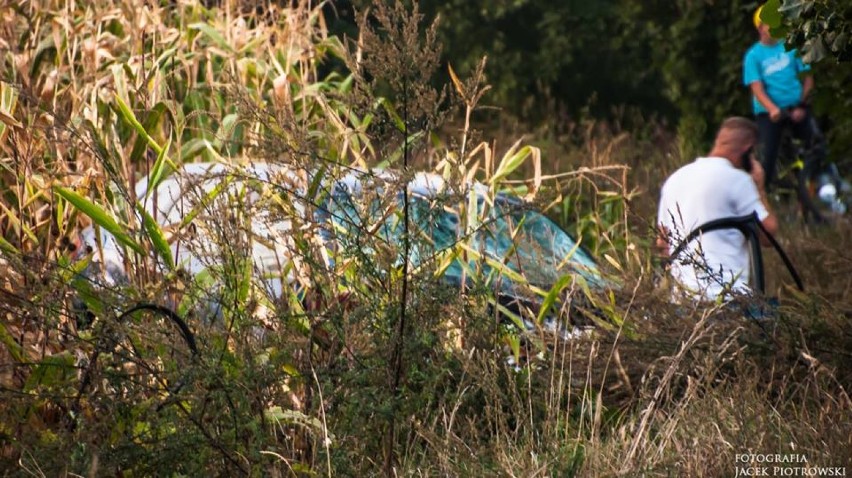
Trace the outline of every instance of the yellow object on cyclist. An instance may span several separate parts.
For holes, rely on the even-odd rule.
[[[759,28],[762,23],[763,23],[761,19],[760,20],[760,15],[763,7],[762,5],[756,9],[753,16],[753,20],[755,27],[755,28]]]

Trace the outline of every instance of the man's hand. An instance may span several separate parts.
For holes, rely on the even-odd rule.
[[[762,81],[754,81],[749,84],[750,89],[755,98],[766,110],[772,122],[777,122],[781,120],[782,116],[782,111],[769,97],[765,90]]]
[[[773,104],[772,107],[768,109],[768,113],[770,118],[772,122],[777,122],[781,119],[782,115],[782,110]]]
[[[753,158],[748,159],[751,161],[751,169],[750,174],[752,179],[758,187],[758,191],[763,191],[765,178],[765,172],[762,165],[759,161],[752,157]]]
[[[763,226],[770,234],[774,235],[778,230],[778,220],[772,212],[764,187],[765,172],[760,162],[753,158],[751,158],[752,164],[751,176],[757,187],[761,202],[769,213],[762,221]],[[770,241],[762,231],[759,234],[759,241],[763,246],[767,246],[771,245]]]
[[[797,107],[792,110],[791,114],[791,118],[793,122],[798,123],[802,121],[806,116],[806,112],[805,108],[799,107]]]

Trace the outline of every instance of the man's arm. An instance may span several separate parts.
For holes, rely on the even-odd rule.
[[[799,105],[792,111],[791,116],[792,120],[797,123],[802,121],[807,116],[807,112],[804,105],[807,103],[810,93],[814,86],[814,80],[812,75],[810,74],[803,77],[802,92]]]
[[[781,110],[770,98],[766,92],[763,83],[760,81],[755,81],[749,84],[752,93],[758,101],[761,104],[766,108],[772,121],[777,121],[781,116]]]
[[[763,187],[761,184],[758,188],[760,196],[762,202],[769,212],[768,216],[761,221],[762,224],[766,231],[773,236],[777,233],[779,225],[775,215],[769,208],[768,201]],[[760,231],[760,241],[762,246],[766,247],[771,245],[768,239],[762,231]]]
[[[814,87],[814,79],[812,74],[805,74],[803,80],[803,87],[801,96],[800,101],[801,104],[807,104],[810,94]]]
[[[765,89],[761,67],[754,54],[752,49],[745,54],[743,61],[743,84],[747,86],[755,98],[767,111],[772,121],[778,121],[781,116],[781,110],[767,94]]]
[[[670,232],[665,224],[665,218],[670,214],[669,209],[669,200],[667,192],[668,181],[661,187],[660,198],[658,206],[656,228],[657,235],[655,239],[655,248],[658,255],[663,258],[669,257],[670,253]]]
[[[771,210],[764,186],[765,173],[759,161],[751,157],[752,164],[751,167],[751,177],[757,188],[760,200],[768,214],[761,222],[766,231],[774,236],[777,232],[779,226],[777,218]],[[760,241],[762,246],[770,246],[771,244],[765,235],[762,230],[760,233]]]

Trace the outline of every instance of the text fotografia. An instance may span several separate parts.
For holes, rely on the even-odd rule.
[[[794,454],[736,454],[735,477],[756,477],[760,476],[783,477],[843,477],[847,476],[845,467],[835,467],[809,466],[806,455]]]

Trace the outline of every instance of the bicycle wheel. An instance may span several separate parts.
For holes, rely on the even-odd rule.
[[[815,194],[811,185],[810,173],[806,168],[799,171],[798,175],[797,194],[798,199],[804,222],[808,223],[811,216],[816,223],[823,223],[827,221],[814,198]]]
[[[818,204],[814,199],[814,192],[811,187],[811,180],[814,175],[814,169],[817,165],[811,156],[811,152],[793,138],[789,128],[784,128],[780,142],[778,160],[778,165],[788,165],[779,171],[777,182],[779,192],[789,194],[795,194],[799,212],[804,222],[809,222],[812,218],[815,223],[822,223],[826,221]]]

